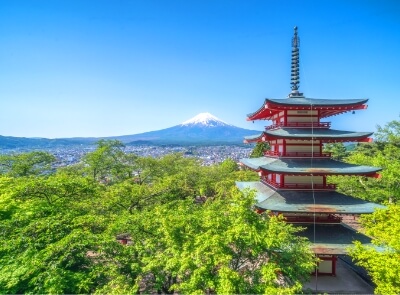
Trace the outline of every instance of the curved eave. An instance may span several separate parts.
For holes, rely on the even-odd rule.
[[[244,139],[244,143],[250,143],[263,141],[262,138],[264,134],[264,132],[261,133],[257,135],[249,136],[245,136]]]
[[[253,113],[247,115],[247,120],[250,121],[265,119],[263,120],[270,120],[273,115],[283,110],[320,110],[320,118],[328,117],[352,111],[366,109],[367,107],[366,103],[368,99],[333,100],[323,99],[317,99],[300,97],[298,98],[276,99],[265,99],[263,106]]]
[[[270,130],[266,131],[257,138],[259,140],[263,140],[263,136],[265,141],[273,140],[277,139],[312,140],[321,140],[325,142],[347,142],[368,141],[367,138],[373,134],[373,132],[352,132],[336,130],[326,129],[318,129],[312,130],[309,128],[305,129],[291,128],[280,128],[282,129]]]
[[[367,103],[368,99],[320,99],[301,97],[296,98],[278,99],[266,99],[266,103],[277,106],[298,106],[300,107],[304,106],[311,107],[309,106],[316,107],[333,107],[337,108],[341,107],[363,105]]]
[[[256,135],[252,136],[248,136],[244,137],[244,143],[253,143],[265,141],[270,141],[278,139],[304,140],[320,140],[327,143],[332,142],[370,142],[373,140],[369,138],[374,132],[351,132],[340,134],[328,134],[330,133],[324,130],[325,134],[321,133],[316,133],[312,134],[311,132],[307,133],[280,133],[274,130],[270,131],[266,131]],[[309,132],[311,129],[308,129]]]
[[[236,182],[236,185],[241,191],[250,190],[255,192],[256,207],[262,210],[270,210],[275,212],[288,213],[321,213],[344,214],[365,214],[372,213],[377,209],[386,208],[384,206],[345,195],[335,191],[329,192],[314,192],[314,199],[310,193],[311,192],[288,191],[276,191],[268,186],[260,182]]]
[[[264,165],[260,166],[258,170],[267,172],[272,173],[284,174],[289,175],[312,175],[316,176],[321,175],[349,175],[370,176],[374,176],[382,169],[373,167],[365,166],[352,167],[342,168],[335,168],[315,167],[311,168],[311,167],[305,168],[307,167],[295,168],[286,168],[276,167],[273,165]]]
[[[322,175],[360,175],[373,177],[377,176],[377,173],[383,169],[377,167],[356,165],[342,162],[330,159],[319,159],[315,158],[309,159],[294,159],[280,158],[260,157],[258,158],[246,158],[239,160],[242,164],[256,171],[264,171],[267,173],[275,173],[289,175],[315,175],[313,176]]]
[[[247,120],[250,121],[258,120],[263,119],[269,120],[270,118],[275,112],[274,112],[270,109],[268,109],[267,103],[268,99],[265,99],[264,104],[255,112],[251,113],[247,115]]]
[[[317,254],[328,254],[333,255],[348,254],[349,250],[354,247],[354,241],[360,241],[363,245],[372,247],[379,251],[380,248],[372,244],[371,240],[372,239],[343,224],[301,224],[297,225],[304,229],[297,234],[299,235],[308,238],[311,243],[310,249]]]
[[[258,158],[244,158],[239,160],[241,164],[242,164],[251,169],[257,171],[259,171],[261,166],[268,164],[276,160],[276,159],[265,157],[260,157]]]

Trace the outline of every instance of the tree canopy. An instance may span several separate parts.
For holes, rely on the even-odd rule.
[[[363,199],[388,205],[387,209],[381,209],[370,215],[362,216],[362,223],[366,234],[372,237],[375,247],[362,246],[358,241],[350,253],[355,262],[367,270],[376,286],[375,293],[380,294],[400,294],[400,288],[399,274],[400,270],[400,246],[399,242],[400,228],[400,121],[391,121],[383,127],[378,126],[376,134],[376,141],[372,143],[357,144],[356,149],[343,157],[346,162],[363,165],[381,167],[380,178],[374,178],[341,176],[330,177],[330,181],[338,183],[338,187],[342,192]]]
[[[362,246],[360,242],[356,242],[355,247],[349,252],[358,265],[365,267],[371,276],[373,281],[376,285],[375,294],[400,294],[400,282],[399,278],[400,268],[400,242],[399,238],[400,234],[400,205],[391,204],[384,210],[379,210],[371,215],[363,216],[363,222],[367,234],[373,237],[373,242],[377,247]]]
[[[229,159],[220,164],[207,167],[194,158],[186,158],[181,154],[171,154],[158,159],[142,157],[124,153],[122,143],[115,141],[108,142],[100,141],[96,150],[86,156],[81,163],[71,167],[51,169],[51,157],[46,156],[42,162],[26,161],[31,155],[13,155],[2,158],[9,166],[0,173],[0,293],[7,293],[152,293],[156,292],[167,293],[298,293],[314,266],[313,254],[309,251],[308,242],[294,235],[297,230],[279,218],[256,214],[251,209],[255,198],[251,192],[241,193],[234,187],[235,180],[254,180],[259,178],[252,172],[239,170],[235,162]],[[27,169],[18,169],[25,164]]]

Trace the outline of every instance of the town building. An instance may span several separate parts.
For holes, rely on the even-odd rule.
[[[345,254],[355,239],[366,244],[370,243],[371,239],[342,223],[342,215],[355,215],[372,213],[375,209],[383,206],[345,195],[336,191],[335,185],[328,182],[327,177],[331,175],[355,175],[367,177],[379,177],[380,168],[367,166],[356,165],[333,160],[331,154],[323,151],[324,143],[351,142],[370,142],[372,132],[356,132],[331,129],[331,123],[326,121],[325,118],[349,112],[366,109],[367,99],[344,99],[338,100],[309,98],[299,92],[300,77],[299,64],[299,40],[297,27],[295,27],[292,41],[291,92],[285,99],[266,99],[260,109],[248,115],[248,121],[267,120],[272,122],[262,133],[245,138],[245,143],[267,142],[271,148],[261,158],[241,158],[241,164],[259,173],[260,182],[236,182],[240,190],[256,190],[256,209],[259,213],[266,211],[272,214],[281,214],[289,222],[306,228],[300,234],[306,236],[311,241],[313,250],[320,260],[317,273],[335,275],[337,255]]]

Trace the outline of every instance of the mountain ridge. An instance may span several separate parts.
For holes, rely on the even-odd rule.
[[[261,131],[242,128],[226,123],[210,113],[200,113],[194,117],[177,125],[163,129],[130,135],[99,137],[93,137],[81,138],[83,137],[49,139],[45,138],[30,138],[22,137],[0,136],[0,149],[27,148],[31,147],[36,148],[45,148],[78,145],[85,145],[92,144],[101,139],[119,140],[127,145],[136,145],[140,143],[150,145],[166,145],[170,144],[177,145],[195,145],[238,144],[243,144],[243,137],[262,132]]]

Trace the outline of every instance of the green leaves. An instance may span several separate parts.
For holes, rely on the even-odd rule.
[[[158,206],[150,212],[130,229],[132,236],[140,238],[147,251],[143,253],[144,275],[138,283],[148,280],[146,292],[159,288],[165,292],[198,293],[210,292],[225,293],[260,293],[268,289],[269,292],[283,290],[290,292],[299,292],[300,282],[309,275],[314,265],[312,253],[308,250],[307,243],[303,240],[294,236],[295,229],[281,220],[265,216],[261,217],[250,209],[254,201],[252,194],[243,195],[234,189],[229,198],[220,198],[201,204],[196,204],[191,200],[177,201]],[[295,260],[297,265],[288,271],[284,268],[292,265]],[[265,271],[272,266],[273,273]],[[280,277],[284,283],[280,284]],[[141,232],[140,227],[146,230]]]
[[[400,242],[398,237],[400,236],[400,205],[391,205],[386,209],[377,211],[373,214],[368,216],[364,216],[362,220],[368,234],[374,237],[373,242],[379,248],[367,247],[360,244],[362,243],[356,243],[354,248],[350,253],[357,264],[366,268],[377,287],[374,293],[381,294],[400,294],[400,288],[399,274],[400,270]]]
[[[51,164],[55,162],[55,157],[47,152],[39,151],[35,151],[27,153],[12,155],[0,155],[0,174],[5,174],[16,177],[36,175],[49,173],[51,169]]]
[[[388,204],[387,210],[378,210],[370,215],[363,216],[362,221],[366,234],[374,238],[372,241],[377,247],[370,247],[364,246],[357,242],[354,248],[350,250],[350,254],[357,264],[366,268],[376,285],[375,293],[380,294],[400,294],[400,283],[399,279],[400,267],[400,244],[399,240],[400,232],[400,206],[397,204],[400,199],[400,121],[391,121],[383,127],[379,126],[376,135],[377,142],[371,144],[359,145],[356,149],[346,160],[350,163],[380,167],[382,168],[380,179],[374,179],[363,177],[331,177],[331,180],[339,183],[339,189],[348,194],[353,195],[366,200]]]
[[[235,161],[228,160],[219,165],[204,168],[199,161],[175,153],[159,159],[145,158],[124,154],[118,142],[100,142],[98,149],[86,157],[84,167],[60,169],[54,173],[3,175],[0,179],[0,293],[134,293],[139,292],[224,293],[294,293],[301,290],[301,281],[308,276],[314,265],[313,256],[304,240],[293,235],[295,229],[278,218],[258,215],[251,210],[254,200],[252,193],[243,195],[234,187],[234,180],[244,180],[257,177],[247,171],[238,171]],[[123,237],[128,241],[125,246],[116,239]]]
[[[324,145],[324,152],[330,152],[333,159],[341,161],[349,155],[349,151],[348,151],[342,142],[338,142],[340,143],[328,143]]]
[[[268,143],[266,142],[257,142],[253,150],[250,155],[251,158],[256,158],[264,156],[264,152],[270,150],[270,147]]]

